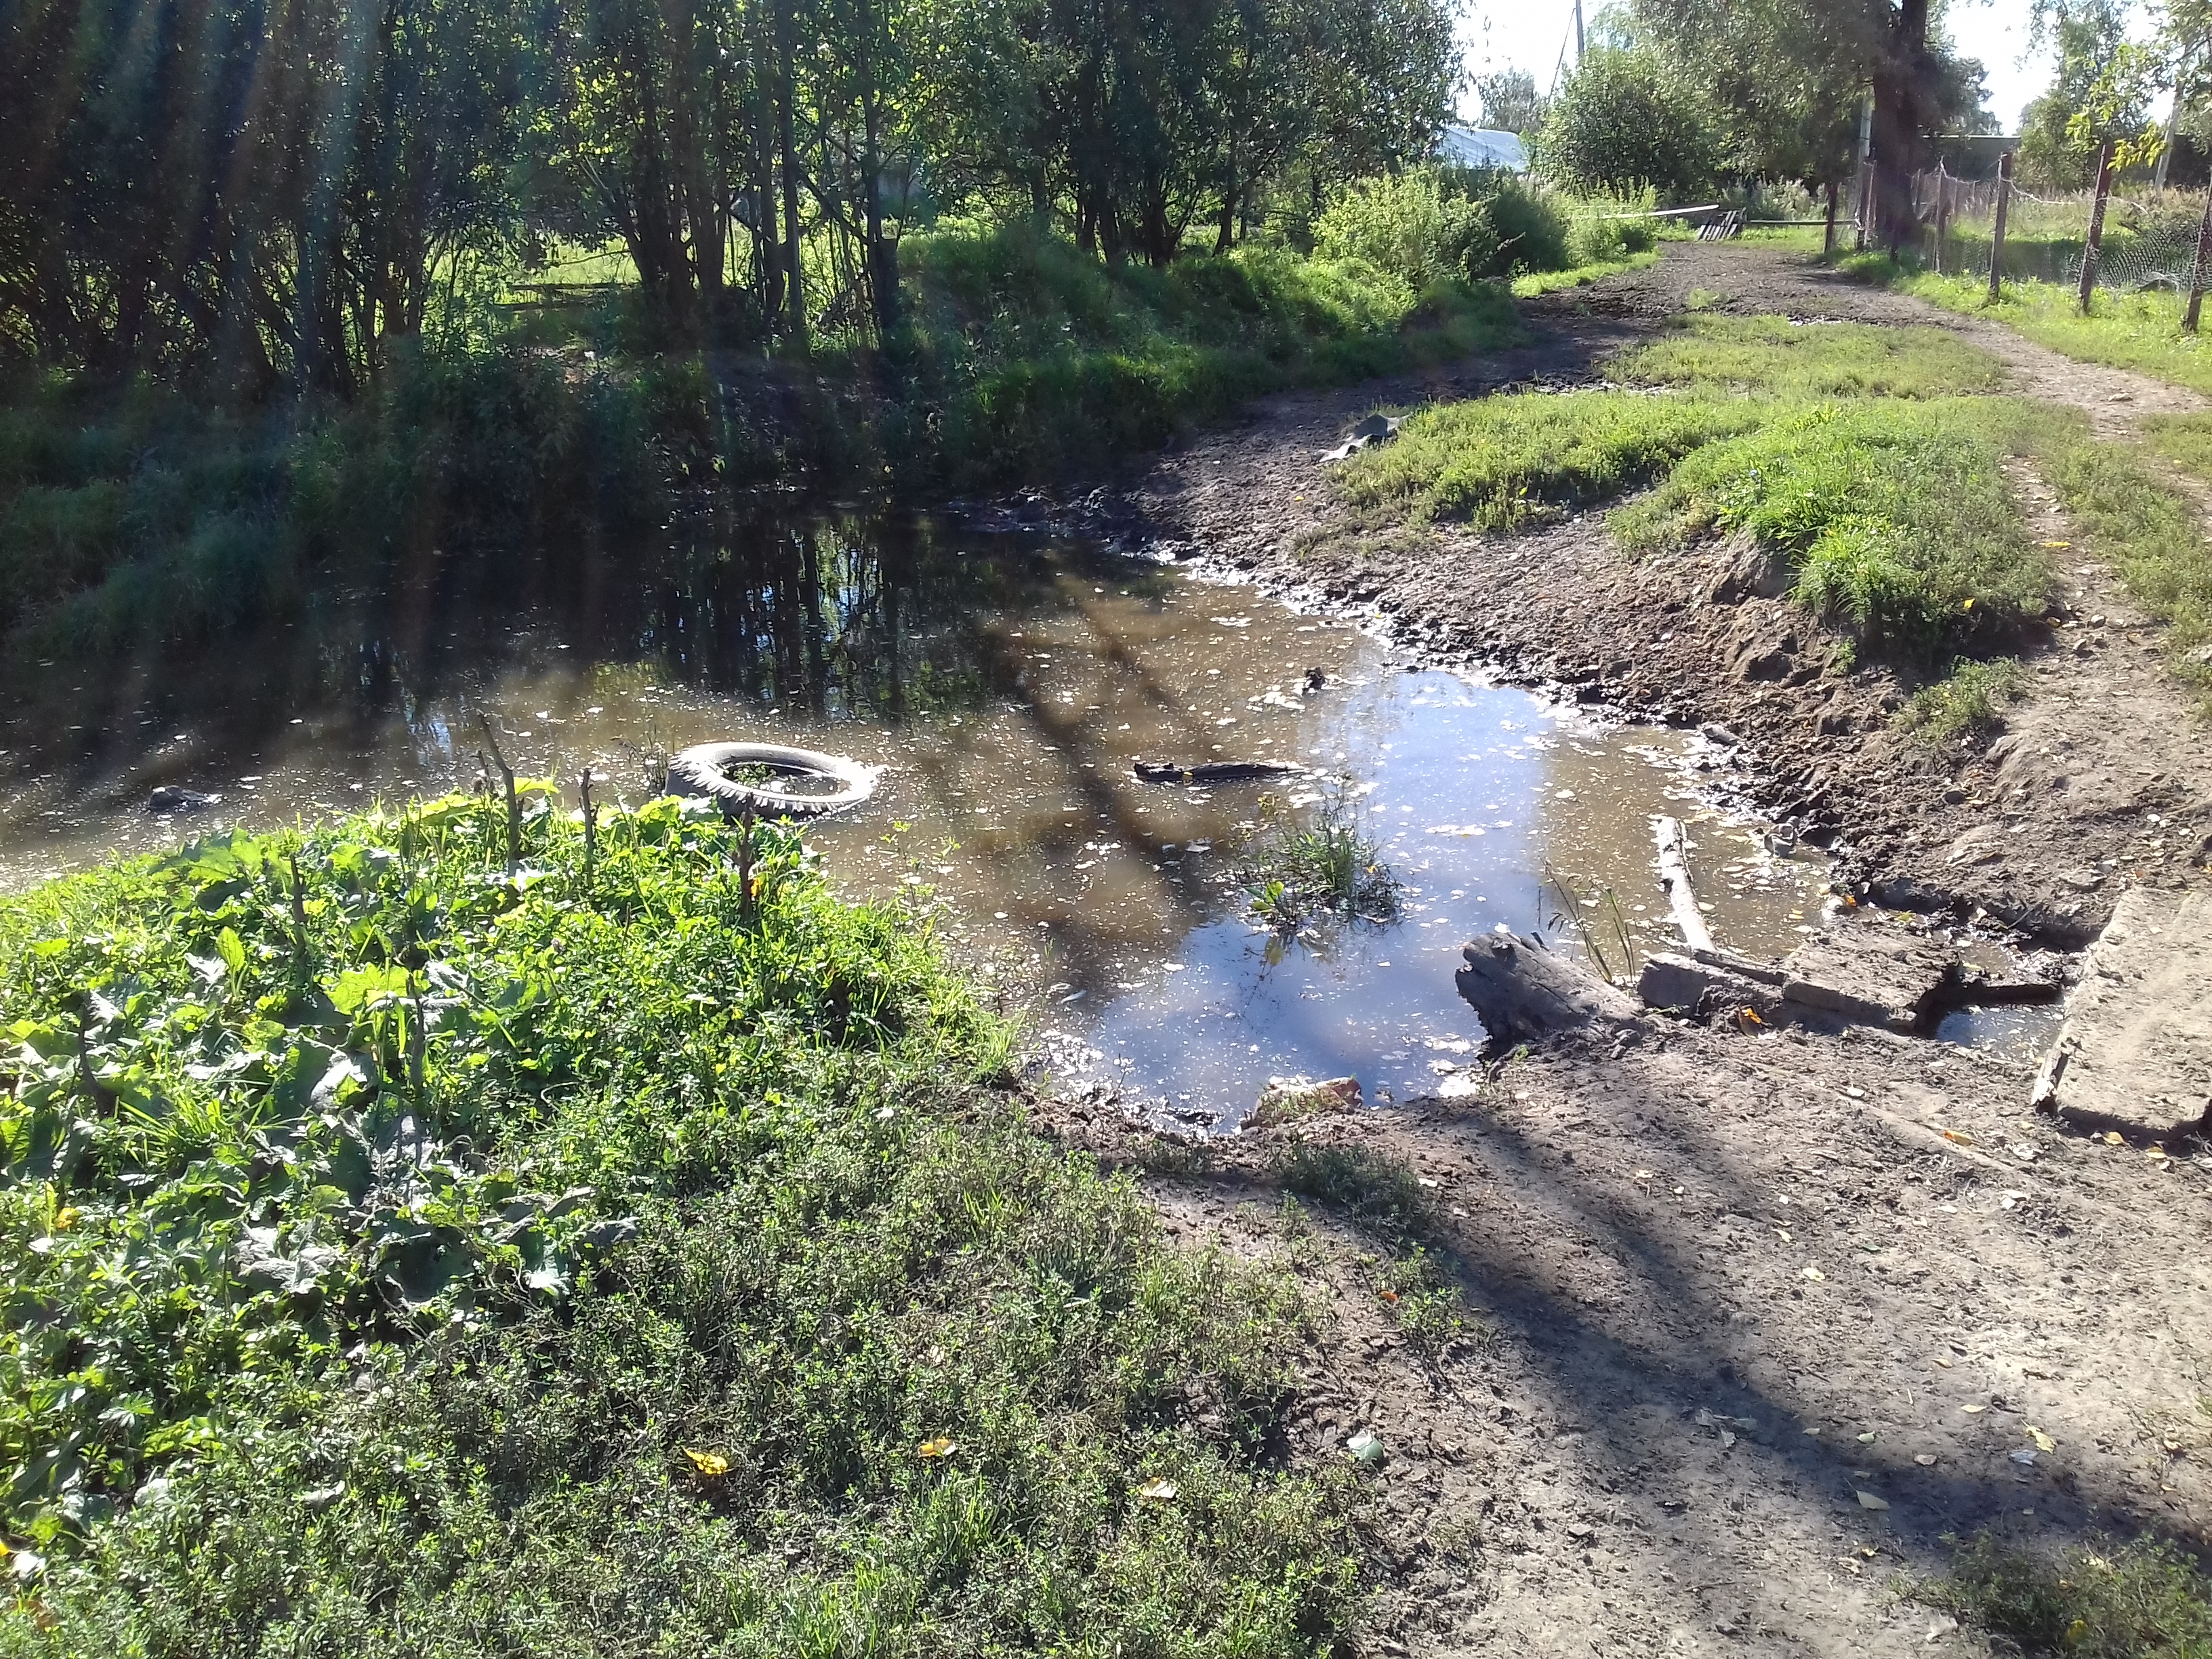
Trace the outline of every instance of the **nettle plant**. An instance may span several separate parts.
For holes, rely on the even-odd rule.
[[[102,1519],[154,1469],[217,1435],[213,1407],[228,1379],[301,1367],[438,1329],[512,1319],[564,1297],[634,1228],[627,1194],[593,1177],[613,1164],[587,1138],[556,1132],[563,1099],[625,1085],[625,1066],[658,1064],[654,1085],[708,1085],[685,1053],[694,1031],[725,1048],[732,1031],[800,1018],[833,1041],[869,1045],[896,1023],[890,989],[832,925],[763,927],[778,908],[820,902],[797,831],[773,825],[734,829],[665,799],[597,823],[591,855],[578,860],[579,827],[540,798],[513,818],[523,860],[508,873],[508,808],[463,796],[317,833],[225,834],[167,858],[60,884],[18,904],[0,941],[8,1049],[0,1057],[0,1255],[8,1268],[0,1329],[0,1460],[8,1467],[7,1531],[40,1545]],[[635,1172],[681,1162],[679,1135],[641,1159],[633,1143],[618,1167]],[[653,973],[621,976],[651,951]]]

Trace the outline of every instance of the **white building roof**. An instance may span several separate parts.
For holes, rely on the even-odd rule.
[[[1508,169],[1516,172],[1527,171],[1529,161],[1520,137],[1510,131],[1446,125],[1440,135],[1437,150],[1438,159],[1458,166]]]

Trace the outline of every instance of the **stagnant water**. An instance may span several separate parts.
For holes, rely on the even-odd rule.
[[[1503,925],[1620,956],[1620,930],[1645,949],[1670,937],[1653,868],[1652,816],[1690,820],[1693,863],[1721,942],[1777,955],[1817,924],[1825,866],[1770,855],[1753,825],[1727,820],[1709,804],[1721,761],[1692,733],[1611,726],[1519,691],[1403,665],[1361,628],[1070,541],[975,534],[933,520],[852,518],[727,528],[649,553],[580,548],[520,572],[465,555],[428,560],[388,592],[360,592],[255,638],[90,670],[28,669],[15,685],[0,770],[0,880],[18,886],[120,850],[153,849],[229,822],[258,825],[470,785],[489,719],[516,769],[568,782],[590,762],[634,799],[670,750],[707,738],[750,738],[840,750],[890,768],[876,804],[809,832],[836,886],[855,896],[924,885],[943,902],[945,929],[987,977],[1046,994],[1041,1037],[1065,1072],[1096,1071],[1191,1121],[1234,1121],[1271,1077],[1356,1075],[1374,1100],[1450,1089],[1481,1031],[1452,980],[1464,942]],[[1272,797],[1291,814],[1351,810],[1404,884],[1401,915],[1389,925],[1330,922],[1287,939],[1251,921],[1238,865]],[[1310,781],[1200,789],[1139,782],[1136,760],[1295,760],[1315,769]],[[149,816],[148,789],[164,781],[222,796],[192,819]]]

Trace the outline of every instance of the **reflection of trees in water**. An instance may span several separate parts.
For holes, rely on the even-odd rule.
[[[994,558],[966,558],[955,540],[926,518],[852,516],[813,521],[748,526],[673,549],[637,643],[672,675],[701,687],[806,709],[817,717],[899,720],[918,712],[975,705],[994,688],[988,658],[979,644],[978,625],[1008,610],[1029,610],[1048,601],[1052,577],[1043,563],[1012,550]]]
[[[614,543],[588,523],[521,557],[510,550],[407,548],[374,582],[307,595],[295,614],[249,637],[160,647],[65,673],[21,674],[17,716],[0,724],[8,772],[57,763],[105,774],[133,765],[174,730],[194,728],[211,752],[253,753],[295,717],[309,716],[326,739],[351,742],[397,719],[428,753],[469,750],[484,696],[516,669],[562,667],[602,678],[634,669],[637,686],[673,681],[831,718],[897,721],[933,710],[966,708],[1009,690],[1018,663],[989,637],[1000,618],[1060,606],[1052,564],[1018,543],[986,546],[924,516],[852,512],[803,520],[722,514],[679,526],[657,544]]]

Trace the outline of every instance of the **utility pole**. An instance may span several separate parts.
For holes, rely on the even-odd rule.
[[[1583,0],[1575,0],[1574,10],[1575,35],[1577,63],[1579,68],[1584,55],[1584,28]]]

